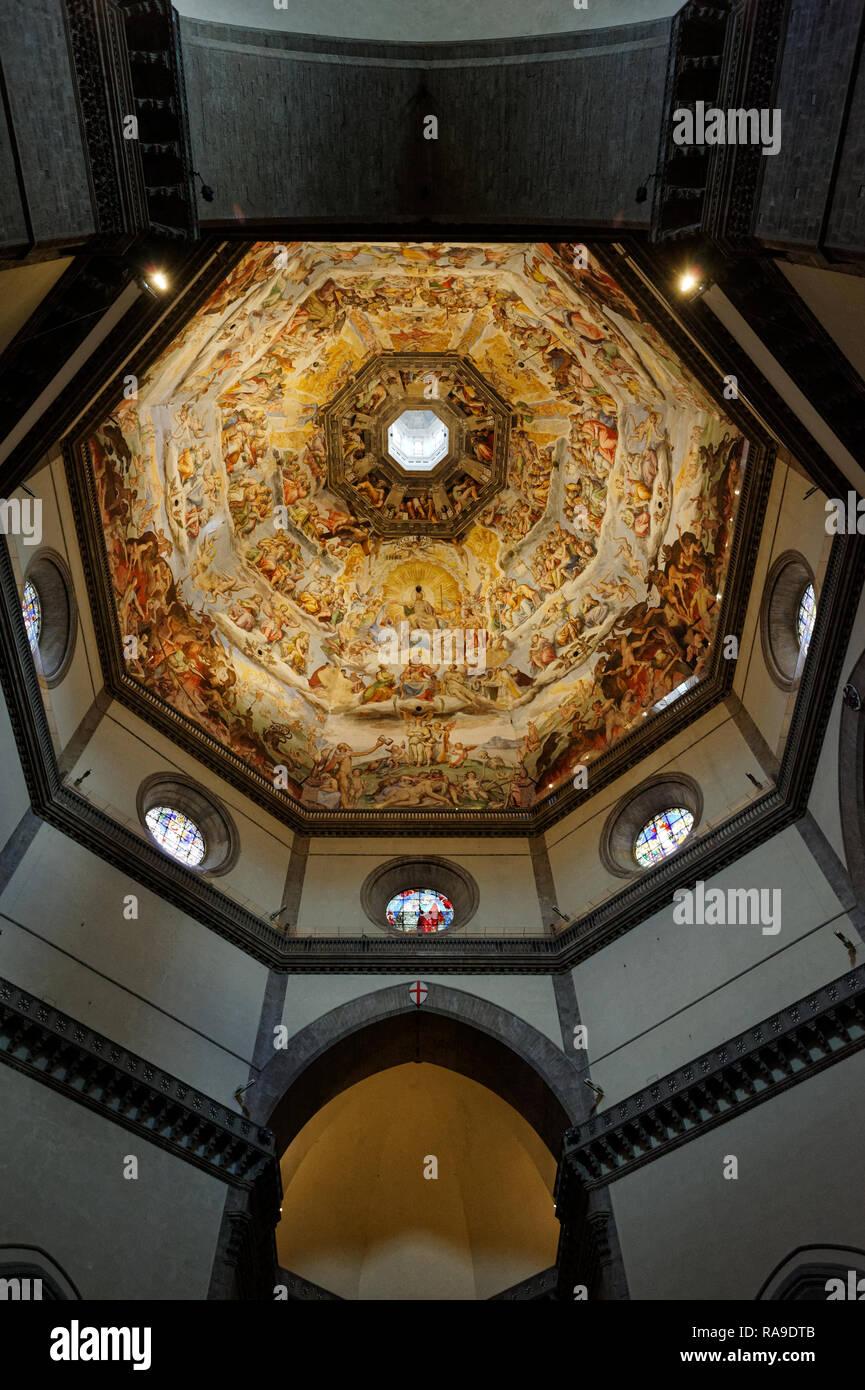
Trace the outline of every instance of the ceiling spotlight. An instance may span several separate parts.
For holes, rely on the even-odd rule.
[[[691,294],[699,285],[699,278],[696,272],[691,269],[682,273],[679,280],[679,291],[683,294]]]
[[[156,297],[168,290],[170,282],[164,271],[158,268],[149,267],[141,276],[139,280],[140,287],[152,296]]]

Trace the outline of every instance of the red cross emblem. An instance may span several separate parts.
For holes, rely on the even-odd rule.
[[[427,997],[428,991],[426,984],[419,980],[413,983],[409,989],[410,996],[414,1003],[419,1007]]]

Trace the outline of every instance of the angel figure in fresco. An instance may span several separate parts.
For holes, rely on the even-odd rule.
[[[459,741],[455,741],[451,746],[448,757],[448,763],[450,767],[455,769],[464,766],[469,753],[475,749],[479,745],[466,745]]]
[[[542,670],[556,660],[555,648],[547,636],[540,632],[535,632],[532,637],[530,645],[529,657],[530,665],[536,670]]]
[[[644,442],[647,447],[663,438],[662,419],[661,413],[649,407],[645,418],[633,431],[628,438],[628,446],[631,447],[632,440],[638,443]]]
[[[302,676],[306,674],[310,640],[308,632],[300,632],[292,636],[285,638],[281,643],[280,648],[282,659],[295,673]]]

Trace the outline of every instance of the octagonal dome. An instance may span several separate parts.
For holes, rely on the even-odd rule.
[[[160,706],[237,779],[241,769],[278,804],[360,823],[421,810],[446,817],[522,816],[574,776],[574,767],[602,758],[685,690],[688,703],[711,668],[747,447],[741,433],[596,258],[574,262],[574,247],[539,244],[373,244],[357,243],[254,244],[140,377],[137,400],[122,400],[90,441],[87,459],[100,501],[119,640],[135,636],[134,657],[118,661],[147,718]],[[411,470],[388,454],[388,432],[398,420],[401,438],[418,440],[426,471]]]

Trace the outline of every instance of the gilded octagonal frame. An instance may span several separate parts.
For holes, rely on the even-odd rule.
[[[322,411],[327,447],[327,485],[383,536],[428,535],[449,539],[461,535],[506,482],[513,410],[467,357],[457,353],[392,353],[374,353]],[[450,447],[444,458],[428,471],[409,473],[388,452],[387,429],[400,414],[413,409],[433,411],[448,427]],[[473,398],[473,407],[463,409],[451,395],[439,396],[436,391],[441,378],[452,380]],[[384,398],[369,412],[358,411],[358,401],[365,392],[375,391],[385,378],[391,381]],[[482,429],[489,459],[471,452]],[[467,500],[454,492],[466,478],[473,495]],[[364,448],[360,459],[347,458],[347,447]]]

